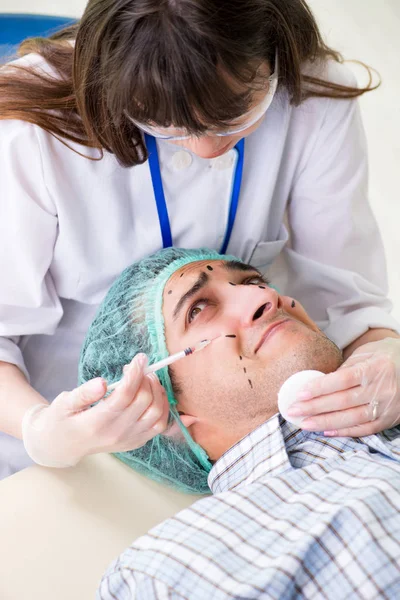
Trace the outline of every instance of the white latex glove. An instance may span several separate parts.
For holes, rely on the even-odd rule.
[[[337,371],[310,382],[296,397],[300,402],[291,406],[288,415],[305,417],[299,426],[304,430],[323,431],[326,436],[359,437],[370,435],[394,427],[400,423],[400,338],[386,338],[379,341],[368,343],[356,349]]]
[[[107,399],[102,399],[106,391],[106,382],[100,378],[89,381],[70,392],[63,392],[50,404],[40,404],[28,409],[23,418],[22,430],[25,449],[34,462],[43,466],[54,467],[67,467],[75,465],[86,455],[103,452],[120,452],[138,448],[167,428],[169,405],[165,391],[155,374],[143,376],[143,370],[147,364],[147,357],[139,353],[128,367],[124,369],[124,376],[122,381]],[[89,407],[97,401],[97,406]]]

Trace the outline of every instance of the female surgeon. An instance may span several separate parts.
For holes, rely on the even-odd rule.
[[[302,394],[306,429],[327,430],[327,435],[366,435],[400,423],[399,361],[400,347],[398,323],[390,316],[384,255],[380,236],[368,202],[366,145],[356,97],[373,88],[359,88],[337,54],[323,40],[305,0],[90,0],[79,24],[49,38],[24,41],[19,59],[0,71],[0,169],[1,191],[0,247],[0,383],[1,477],[30,462],[19,439],[30,439],[49,466],[68,466],[91,452],[128,450],[142,445],[166,427],[168,408],[160,383],[143,374],[144,356],[136,357],[106,410],[81,411],[103,396],[106,382],[94,379],[74,391],[80,347],[86,330],[112,282],[126,266],[164,246],[209,247],[233,254],[257,267],[265,268],[277,257],[282,262],[272,277],[285,293],[297,297],[350,361],[334,374],[325,376]],[[35,425],[34,412],[39,409],[40,417]]]

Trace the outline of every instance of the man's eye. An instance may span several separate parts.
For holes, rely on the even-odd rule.
[[[207,304],[207,300],[199,300],[189,309],[188,314],[188,322],[190,323],[200,314]]]

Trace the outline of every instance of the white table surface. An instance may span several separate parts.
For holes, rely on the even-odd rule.
[[[68,469],[49,469],[37,466],[26,469],[0,482],[0,600],[94,600],[97,587],[103,573],[107,567],[131,542],[150,528],[192,503],[197,497],[181,494],[142,477],[111,455],[103,454],[89,457],[76,467]]]

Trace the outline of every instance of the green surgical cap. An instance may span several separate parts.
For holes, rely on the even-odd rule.
[[[162,310],[164,288],[171,275],[185,265],[202,260],[239,260],[235,257],[221,255],[214,250],[202,249],[189,250],[173,248],[167,248],[147,257],[125,269],[113,285],[102,303],[87,333],[81,353],[79,365],[79,385],[95,377],[104,377],[110,385],[122,378],[124,365],[129,364],[136,354],[145,353],[152,364],[168,356]],[[177,410],[168,367],[157,372],[161,383],[166,390],[170,407],[170,421],[176,421],[182,431],[184,440],[159,434],[140,448],[114,455],[138,472],[188,493],[210,493],[207,480],[211,464],[205,451],[193,440],[181,421]]]

